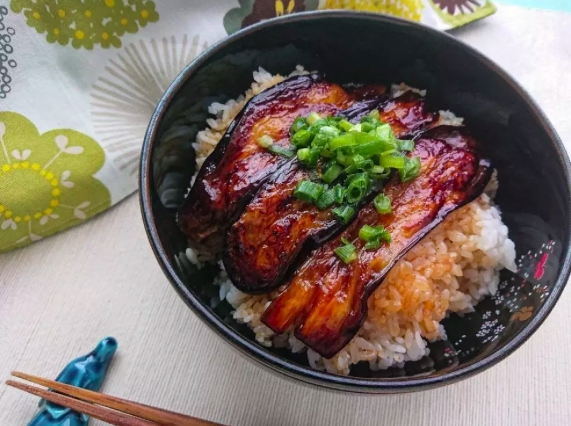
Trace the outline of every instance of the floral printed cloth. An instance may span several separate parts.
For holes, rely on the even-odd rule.
[[[325,9],[348,9],[391,14],[445,30],[493,14],[496,8],[487,0],[136,0],[0,0],[0,252],[23,246],[80,223],[113,205],[136,190],[137,170],[141,144],[150,117],[163,92],[180,71],[198,54],[214,42],[239,29],[265,19],[302,11]]]

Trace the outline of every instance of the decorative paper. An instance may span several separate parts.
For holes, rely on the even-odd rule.
[[[136,0],[0,0],[0,252],[23,246],[80,223],[111,206],[136,190],[137,171],[141,145],[150,117],[158,101],[172,80],[196,55],[227,34],[265,19],[308,10],[348,9],[392,14],[445,30],[491,14],[496,10],[488,0]]]

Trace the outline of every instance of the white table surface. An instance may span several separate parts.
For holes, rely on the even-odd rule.
[[[120,347],[101,391],[231,425],[435,425],[538,425],[561,426],[571,424],[571,339],[570,323],[571,290],[567,289],[551,315],[535,335],[513,355],[492,369],[461,383],[427,392],[392,396],[347,395],[295,384],[265,371],[238,355],[194,316],[170,286],[154,258],[144,233],[137,198],[132,196],[107,212],[81,226],[23,249],[0,256],[0,381],[8,378],[10,371],[15,369],[48,377],[55,376],[69,360],[88,351],[104,336],[111,335],[118,339]],[[512,73],[540,103],[564,140],[571,141],[571,16],[504,6],[495,16],[456,31],[455,35],[482,51]],[[35,412],[38,399],[0,384],[0,425],[24,425]]]

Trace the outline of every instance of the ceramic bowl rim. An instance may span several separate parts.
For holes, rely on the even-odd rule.
[[[221,50],[241,39],[266,28],[286,23],[339,18],[374,21],[381,24],[411,28],[416,32],[457,45],[497,75],[519,95],[520,100],[532,110],[537,121],[551,140],[558,154],[565,178],[568,195],[571,191],[571,164],[561,140],[545,115],[528,93],[502,68],[470,46],[446,33],[417,23],[394,17],[372,13],[341,10],[302,12],[263,21],[238,31],[214,44],[188,64],[169,86],[157,105],[144,138],[139,169],[139,198],[145,229],[154,253],[165,274],[181,298],[209,327],[243,354],[270,369],[305,382],[338,390],[372,393],[394,393],[427,389],[453,383],[472,376],[489,368],[507,357],[532,336],[553,309],[567,282],[571,271],[571,253],[570,246],[565,247],[564,260],[552,291],[535,315],[504,347],[480,360],[462,365],[454,371],[449,371],[433,377],[404,377],[383,379],[342,376],[315,370],[295,363],[270,352],[253,341],[241,335],[219,317],[184,285],[169,261],[160,241],[154,219],[151,200],[151,154],[160,122],[165,112],[180,89],[208,59]],[[570,222],[567,229],[571,230]]]

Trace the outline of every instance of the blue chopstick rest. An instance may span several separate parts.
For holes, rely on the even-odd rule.
[[[106,337],[100,341],[92,351],[85,355],[79,357],[67,364],[57,377],[55,381],[94,391],[98,391],[103,381],[111,360],[117,349],[118,344],[115,338],[111,337]],[[89,417],[86,415],[61,406],[42,399],[39,404],[40,410],[36,415],[28,424],[28,426],[87,426]]]

